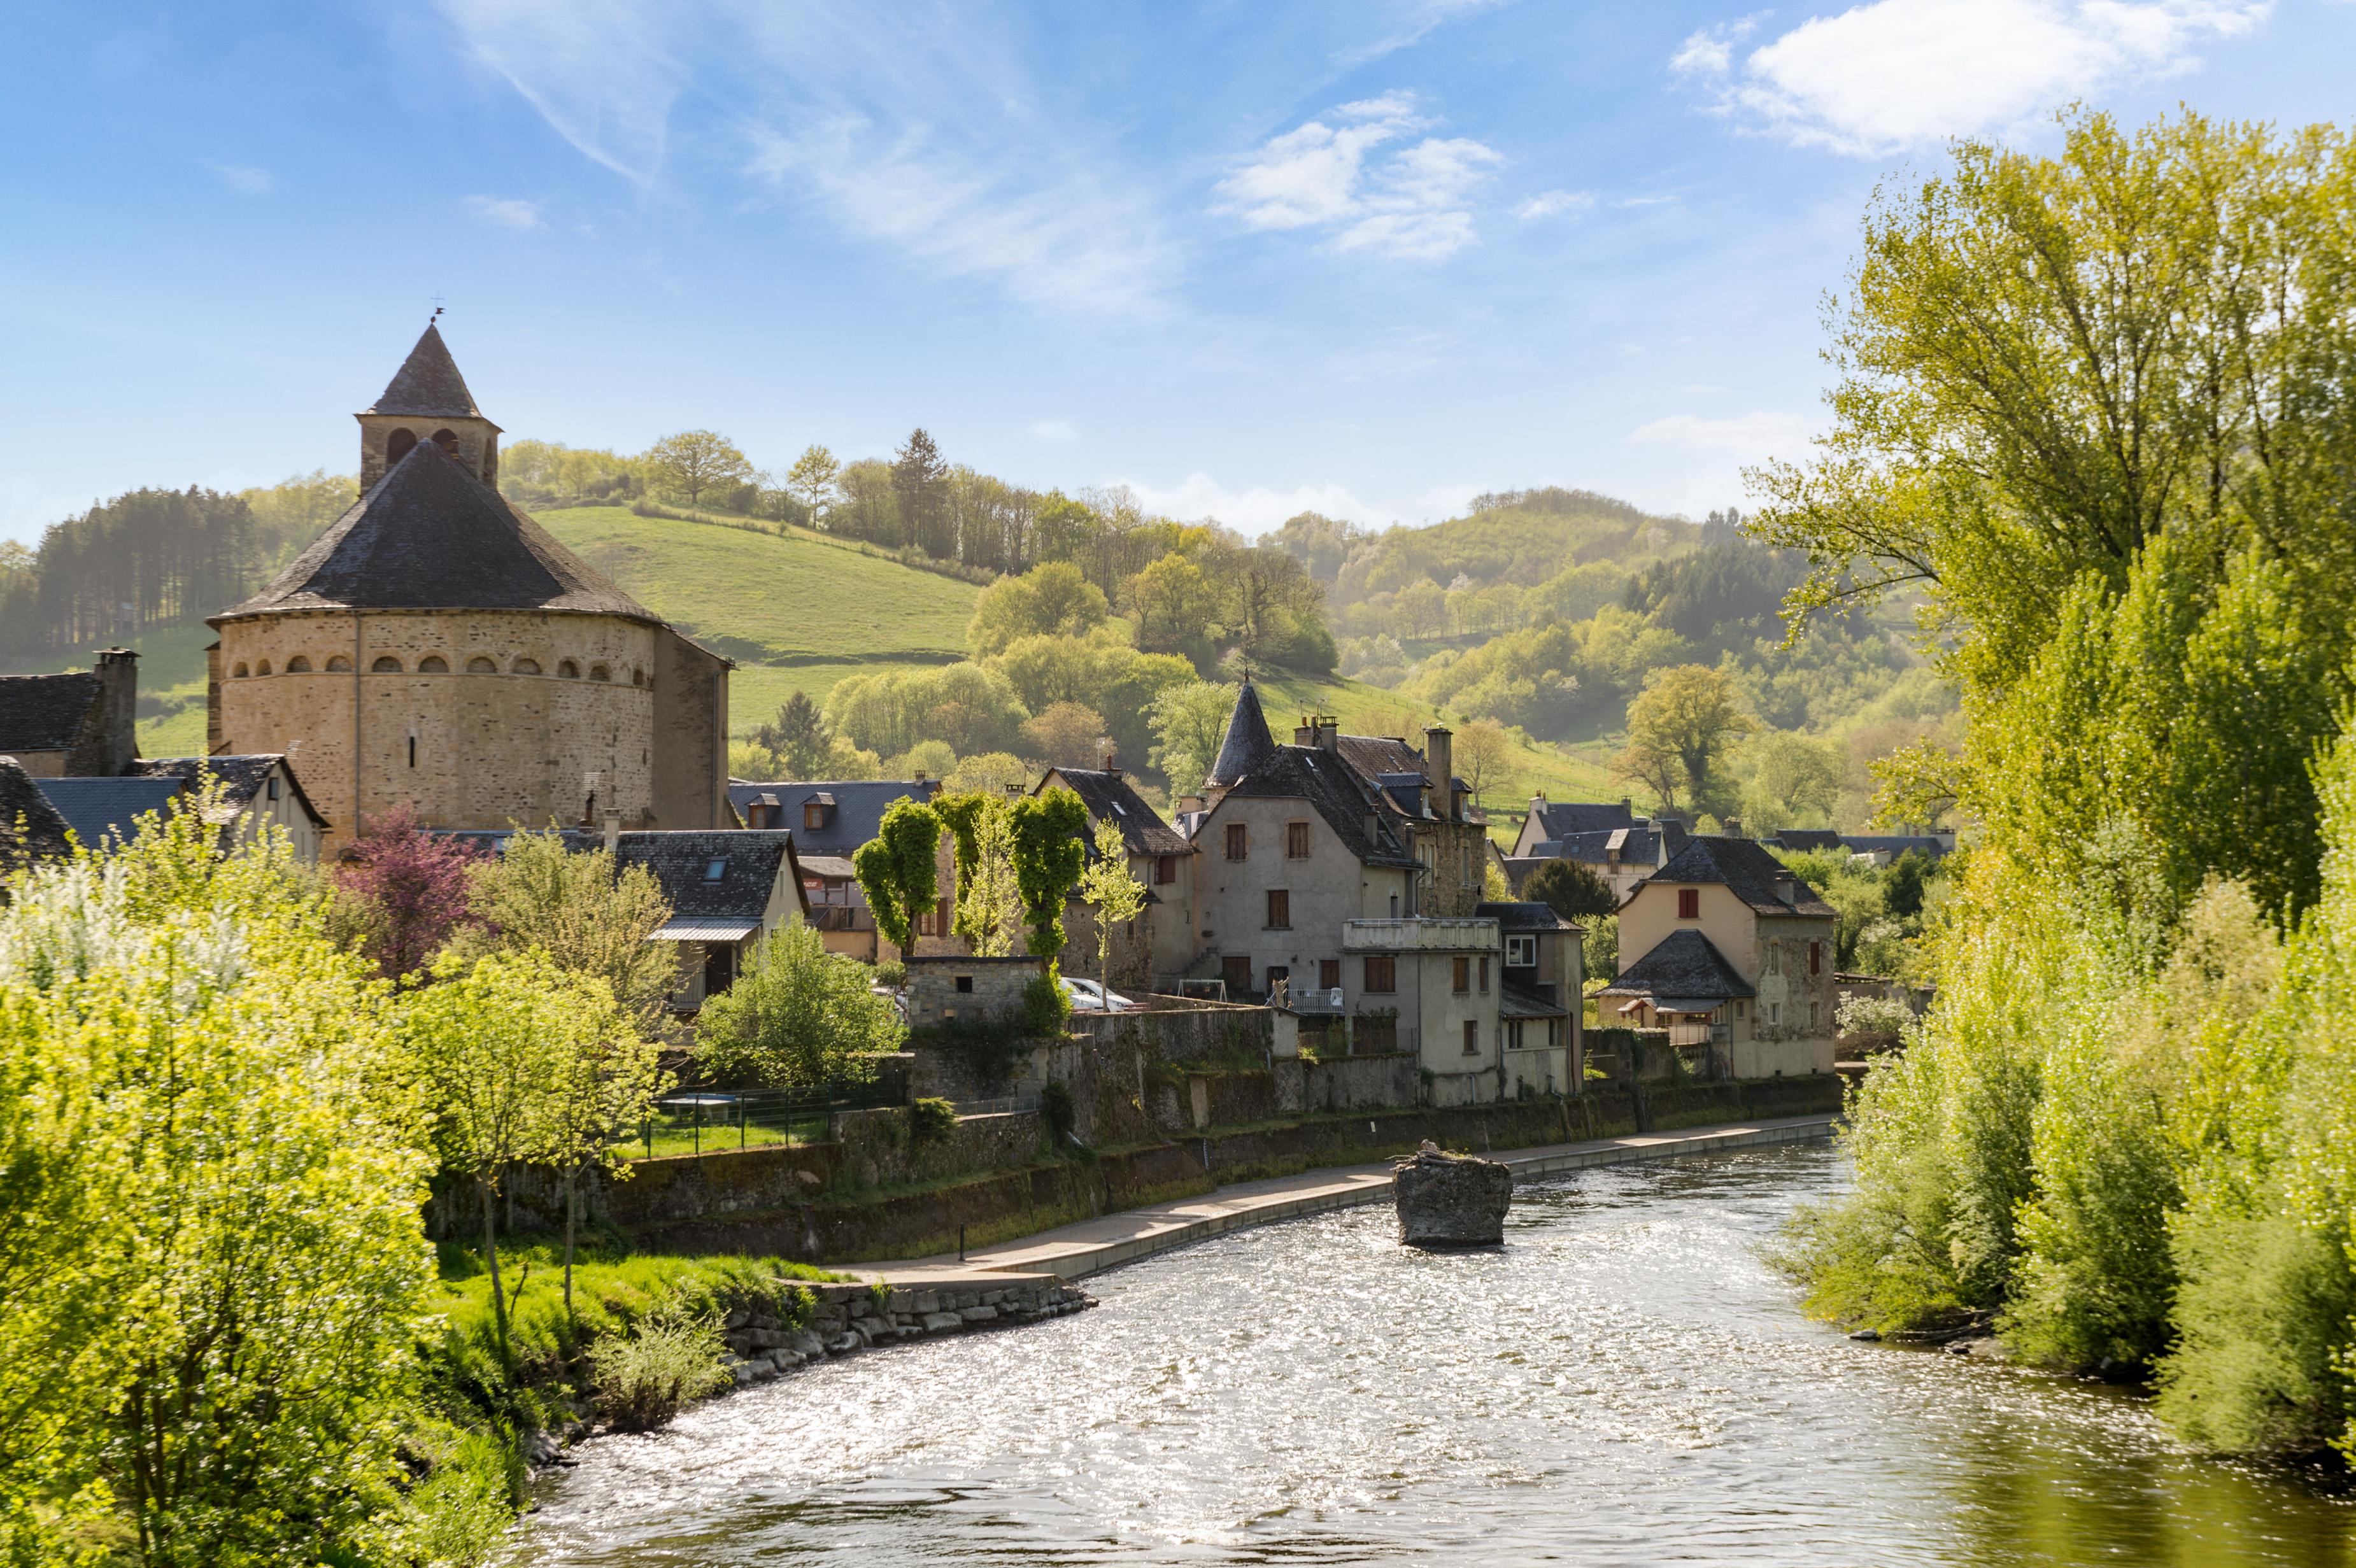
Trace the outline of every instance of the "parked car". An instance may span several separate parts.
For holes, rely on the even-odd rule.
[[[1142,1005],[1117,993],[1108,991],[1099,982],[1061,976],[1061,982],[1075,1012],[1118,1012],[1143,1010]]]

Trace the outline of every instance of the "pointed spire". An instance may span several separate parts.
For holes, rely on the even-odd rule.
[[[482,418],[480,413],[434,323],[430,323],[384,391],[366,413],[428,418]]]
[[[1257,690],[1246,675],[1223,743],[1205,784],[1217,786],[1231,786],[1239,782],[1256,767],[1275,754],[1275,744],[1266,722]]]

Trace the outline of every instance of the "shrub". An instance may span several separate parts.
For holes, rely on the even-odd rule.
[[[1064,1032],[1071,1013],[1070,999],[1063,988],[1054,966],[1050,965],[1047,969],[1026,983],[1023,995],[1022,1022],[1024,1032],[1033,1036],[1060,1035]]]
[[[888,989],[899,990],[907,985],[907,970],[905,963],[896,959],[878,963],[873,969],[873,982]]]
[[[912,1146],[945,1139],[954,1132],[958,1117],[954,1105],[948,1100],[936,1097],[923,1097],[914,1100],[909,1108],[908,1124]]]
[[[1070,1090],[1066,1083],[1059,1080],[1048,1082],[1042,1093],[1042,1113],[1045,1122],[1051,1146],[1059,1151],[1067,1146],[1075,1133],[1076,1125],[1076,1108]]]
[[[726,1387],[731,1383],[718,1318],[708,1314],[650,1314],[627,1336],[601,1339],[589,1352],[599,1409],[616,1431],[650,1431],[667,1424],[687,1403]]]

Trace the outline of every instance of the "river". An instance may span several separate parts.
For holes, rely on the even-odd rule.
[[[1387,1205],[1234,1233],[1094,1279],[1099,1309],[1031,1328],[871,1354],[811,1369],[690,1411],[667,1433],[590,1444],[577,1467],[544,1477],[515,1564],[1037,1563],[1478,1562],[1482,1563],[2125,1565],[2356,1564],[2356,1506],[2301,1477],[2196,1459],[2175,1451],[2141,1402],[2123,1391],[1923,1350],[1857,1344],[1806,1318],[1756,1251],[1797,1203],[1838,1190],[1844,1172],[1828,1147],[1796,1147],[1592,1170],[1521,1189],[1501,1252],[1428,1256],[1400,1250]]]

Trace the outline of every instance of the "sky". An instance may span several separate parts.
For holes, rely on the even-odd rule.
[[[355,411],[374,399],[434,308],[479,404],[509,434],[633,451],[679,428],[715,428],[779,474],[812,442],[848,458],[885,454],[921,424],[949,459],[1036,487],[1130,485],[1150,509],[1258,532],[1305,508],[1373,526],[1440,520],[1483,491],[1563,484],[1690,516],[1745,502],[1743,465],[1801,455],[1822,421],[1824,302],[1840,289],[1873,192],[1932,176],[1959,134],[2050,149],[2057,107],[2084,102],[2140,123],[2178,108],[2291,125],[2349,116],[2356,0],[1891,0],[1789,6],[1471,0],[1154,0],[1151,5],[792,4],[761,0],[407,0],[397,5],[16,2],[0,106],[0,539],[24,539],[105,496],[145,485],[236,488],[357,463]]]

